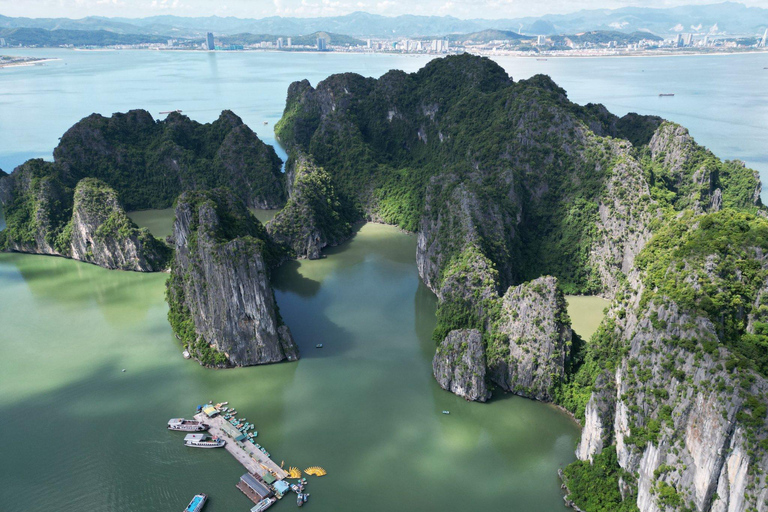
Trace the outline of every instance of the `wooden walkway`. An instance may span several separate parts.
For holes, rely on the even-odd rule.
[[[220,415],[213,418],[209,418],[202,412],[195,415],[195,419],[209,425],[209,433],[214,436],[224,438],[226,441],[225,449],[231,454],[245,467],[247,471],[260,477],[268,472],[262,465],[267,467],[270,471],[278,480],[285,479],[288,475],[288,473],[257,448],[254,444],[249,441],[238,442],[234,439],[242,434]]]

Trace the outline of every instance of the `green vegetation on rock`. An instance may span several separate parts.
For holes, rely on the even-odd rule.
[[[58,165],[40,160],[30,160],[0,182],[6,202],[4,209],[7,227],[0,235],[0,250],[59,255],[93,263],[108,268],[143,271],[157,271],[167,267],[170,250],[164,243],[157,240],[145,229],[139,229],[128,217],[117,199],[117,193],[103,182],[93,178],[86,178],[76,181]]]
[[[291,196],[286,205],[267,226],[270,235],[277,242],[285,245],[292,257],[306,257],[314,260],[320,256],[320,249],[328,245],[337,245],[349,237],[352,230],[350,222],[344,220],[353,218],[350,211],[341,204],[329,175],[325,170],[315,165],[304,156],[290,158],[287,164],[287,176],[293,178]]]
[[[250,206],[260,208],[277,208],[285,203],[285,190],[281,170],[281,162],[273,148],[265,144],[233,112],[225,111],[211,124],[200,124],[178,113],[172,113],[164,120],[156,122],[147,111],[134,110],[123,114],[116,114],[108,118],[95,114],[83,119],[66,132],[54,152],[55,162],[75,178],[98,177],[117,191],[126,209],[131,210],[169,207],[183,190],[228,187]]]
[[[573,502],[582,510],[586,512],[640,512],[636,504],[636,490],[623,498],[620,488],[620,478],[629,486],[633,479],[631,475],[620,467],[614,450],[607,450],[596,456],[592,461],[577,461],[566,467],[564,471],[564,476],[568,491],[567,499]]]
[[[669,300],[681,308],[705,316],[715,325],[719,339],[731,352],[730,364],[755,370],[768,377],[768,295],[765,288],[768,281],[768,265],[760,261],[768,251],[768,219],[752,214],[729,209],[697,217],[690,212],[664,225],[637,260],[638,267],[644,274],[645,291],[642,297],[641,306],[654,302],[657,306]]]
[[[176,335],[191,355],[203,365],[217,367],[266,363],[298,358],[298,352],[287,327],[282,323],[270,283],[270,272],[285,256],[283,250],[269,238],[265,229],[240,199],[226,188],[203,191],[189,191],[182,194],[177,202],[174,232],[176,249],[166,290],[166,299],[169,305],[168,319]]]
[[[10,201],[3,206],[6,223],[6,228],[0,235],[0,250],[21,250],[38,246],[44,246],[44,252],[53,252],[59,250],[66,255],[68,250],[65,233],[63,240],[58,240],[72,216],[73,194],[73,184],[52,163],[38,159],[27,161],[11,175],[4,177],[2,185],[10,190]]]
[[[722,161],[695,142],[684,128],[656,117],[629,114],[619,119],[600,105],[575,105],[549,77],[539,75],[515,83],[492,60],[466,55],[435,59],[413,75],[394,70],[377,79],[351,74],[333,75],[313,88],[306,80],[291,85],[285,112],[275,131],[291,155],[303,154],[324,169],[342,208],[351,207],[353,217],[339,215],[337,222],[371,218],[418,231],[417,261],[421,278],[440,298],[434,340],[440,348],[432,367],[441,386],[475,400],[487,396],[479,382],[468,382],[462,365],[479,369],[472,357],[487,358],[489,380],[514,393],[556,401],[586,424],[579,457],[595,459],[569,467],[572,499],[585,512],[637,510],[634,499],[652,500],[666,510],[709,509],[713,495],[682,484],[702,477],[690,473],[701,462],[685,451],[703,440],[687,436],[683,418],[696,408],[698,414],[713,414],[706,425],[731,444],[717,448],[735,459],[727,464],[753,464],[758,476],[768,468],[761,445],[768,447],[764,399],[768,366],[768,254],[765,210],[760,201],[759,175],[739,162]],[[600,294],[613,300],[608,315],[591,340],[557,338],[553,333],[568,324],[550,307],[556,326],[547,337],[528,339],[545,324],[535,313],[544,302],[528,286],[542,275],[554,275],[561,290],[571,294]],[[643,451],[658,446],[674,469],[632,490]],[[534,309],[518,322],[516,308],[503,308],[501,298],[522,283],[516,307]],[[545,367],[536,354],[543,347],[550,347],[551,381],[527,369]],[[465,351],[461,341],[480,334],[484,346]],[[740,460],[742,437],[748,461]],[[734,482],[732,473],[718,476]]]

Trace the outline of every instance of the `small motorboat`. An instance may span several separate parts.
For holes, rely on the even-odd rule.
[[[201,511],[207,500],[208,496],[204,493],[201,493],[194,496],[194,497],[187,507],[185,508],[184,512],[197,512]]]
[[[443,409],[442,414],[449,415],[450,413],[450,411],[446,410],[444,410]]]
[[[323,344],[321,343],[319,344],[318,345],[317,343],[316,348],[323,348]]]
[[[263,123],[264,125],[268,125],[268,121],[264,121]]]

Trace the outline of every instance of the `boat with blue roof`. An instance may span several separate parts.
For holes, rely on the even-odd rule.
[[[203,508],[208,498],[207,494],[203,493],[195,495],[189,504],[184,510],[184,512],[200,512]]]

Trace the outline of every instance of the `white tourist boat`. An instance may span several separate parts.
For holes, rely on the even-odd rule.
[[[209,427],[203,423],[199,421],[193,420],[189,420],[182,418],[175,418],[168,421],[168,429],[171,430],[193,432],[205,431]]]
[[[255,506],[251,508],[251,512],[262,512],[266,510],[277,501],[275,497],[268,497],[270,498],[265,498],[258,502]]]
[[[214,438],[206,434],[187,434],[184,439],[184,444],[189,447],[206,448],[220,448],[225,446],[226,442],[224,439]]]

